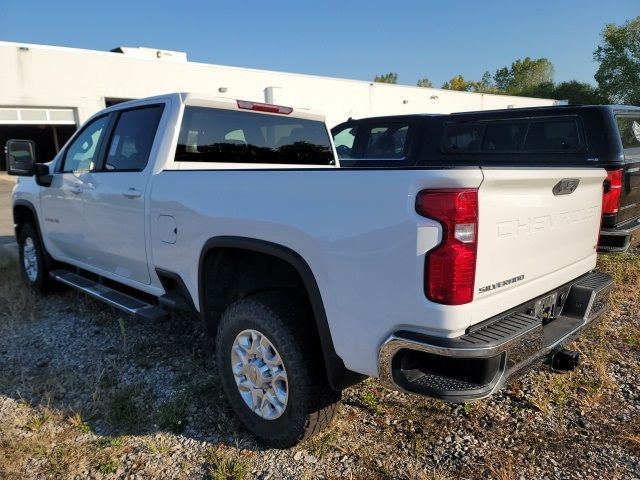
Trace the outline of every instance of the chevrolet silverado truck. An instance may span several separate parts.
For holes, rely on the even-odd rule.
[[[607,169],[607,176],[604,185],[599,251],[611,253],[623,252],[640,244],[640,107],[621,105],[608,106],[563,106],[456,113],[449,115],[406,115],[350,120],[332,128],[341,165],[385,168],[475,166],[521,165],[530,167],[561,166],[572,168],[590,167]]]
[[[578,358],[562,346],[604,313],[612,278],[595,271],[604,169],[455,165],[444,168],[368,169],[340,167],[324,117],[313,111],[259,103],[180,93],[119,104],[93,115],[50,163],[35,163],[33,142],[14,140],[7,143],[9,172],[20,176],[13,192],[13,215],[24,279],[35,290],[45,292],[57,284],[69,285],[138,319],[162,319],[172,308],[198,311],[212,340],[221,389],[243,425],[263,442],[283,449],[319,431],[331,420],[343,389],[367,376],[376,377],[391,388],[455,402],[486,398],[529,367],[548,359],[558,369],[572,368]]]

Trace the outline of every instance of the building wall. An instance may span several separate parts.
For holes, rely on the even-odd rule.
[[[324,77],[168,60],[139,58],[125,54],[6,42],[0,42],[0,107],[29,106],[75,108],[80,123],[105,106],[105,98],[136,98],[176,91],[188,91],[208,93],[227,97],[318,109],[325,113],[328,124],[332,126],[351,117],[408,113],[444,113],[487,109],[552,105],[559,102],[553,100],[471,93],[349,80]],[[227,89],[222,94],[218,89]]]

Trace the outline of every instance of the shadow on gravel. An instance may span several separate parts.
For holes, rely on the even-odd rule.
[[[170,432],[203,442],[239,445],[246,449],[261,450],[260,446],[242,430],[224,400],[218,387],[212,353],[212,341],[204,335],[198,319],[188,315],[176,315],[163,322],[135,321],[78,293],[67,290],[43,297],[34,296],[22,286],[16,271],[9,267],[0,272],[4,276],[0,291],[0,394],[33,406],[45,406],[68,415],[80,415],[90,430],[97,434],[112,437],[125,434],[146,435],[158,432]]]

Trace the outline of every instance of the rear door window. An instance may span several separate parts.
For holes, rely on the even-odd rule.
[[[582,146],[578,124],[575,118],[539,121],[531,122],[526,138],[524,149],[528,151],[543,152],[552,152],[575,151]]]
[[[144,169],[149,159],[151,149],[163,109],[162,104],[149,107],[138,108],[121,112],[112,136],[104,167],[105,171],[140,171]]]
[[[406,157],[408,144],[407,142],[409,125],[404,124],[390,124],[386,125],[376,125],[368,126],[365,133],[366,137],[363,155],[363,159],[379,159],[402,160]]]
[[[482,144],[482,151],[516,151],[521,150],[524,143],[525,136],[527,132],[527,123],[501,123],[487,125]]]
[[[231,110],[187,106],[185,110],[174,160],[182,162],[231,163],[331,165],[335,162],[327,129],[323,122],[292,117]]]
[[[467,153],[479,151],[481,139],[484,132],[484,126],[479,124],[453,124],[445,126],[443,138],[443,147],[444,151],[448,152]]]

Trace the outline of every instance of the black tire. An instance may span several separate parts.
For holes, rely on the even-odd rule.
[[[19,228],[17,237],[19,252],[20,267],[24,281],[30,288],[39,293],[50,293],[54,288],[54,282],[49,276],[49,270],[45,259],[46,254],[36,228],[32,224],[28,223],[23,225]],[[34,255],[32,265],[35,269],[36,273],[28,273],[25,261],[26,251],[32,246]]]
[[[238,301],[229,306],[221,318],[216,338],[216,362],[224,393],[231,407],[246,429],[267,445],[278,448],[289,448],[321,431],[331,422],[341,398],[341,392],[331,389],[328,384],[317,338],[304,320],[304,315],[311,315],[308,309],[291,297],[278,293],[268,292],[254,295]],[[287,375],[288,397],[284,411],[277,419],[266,419],[253,412],[241,397],[231,366],[231,350],[237,335],[246,329],[253,329],[266,336],[281,356]]]

